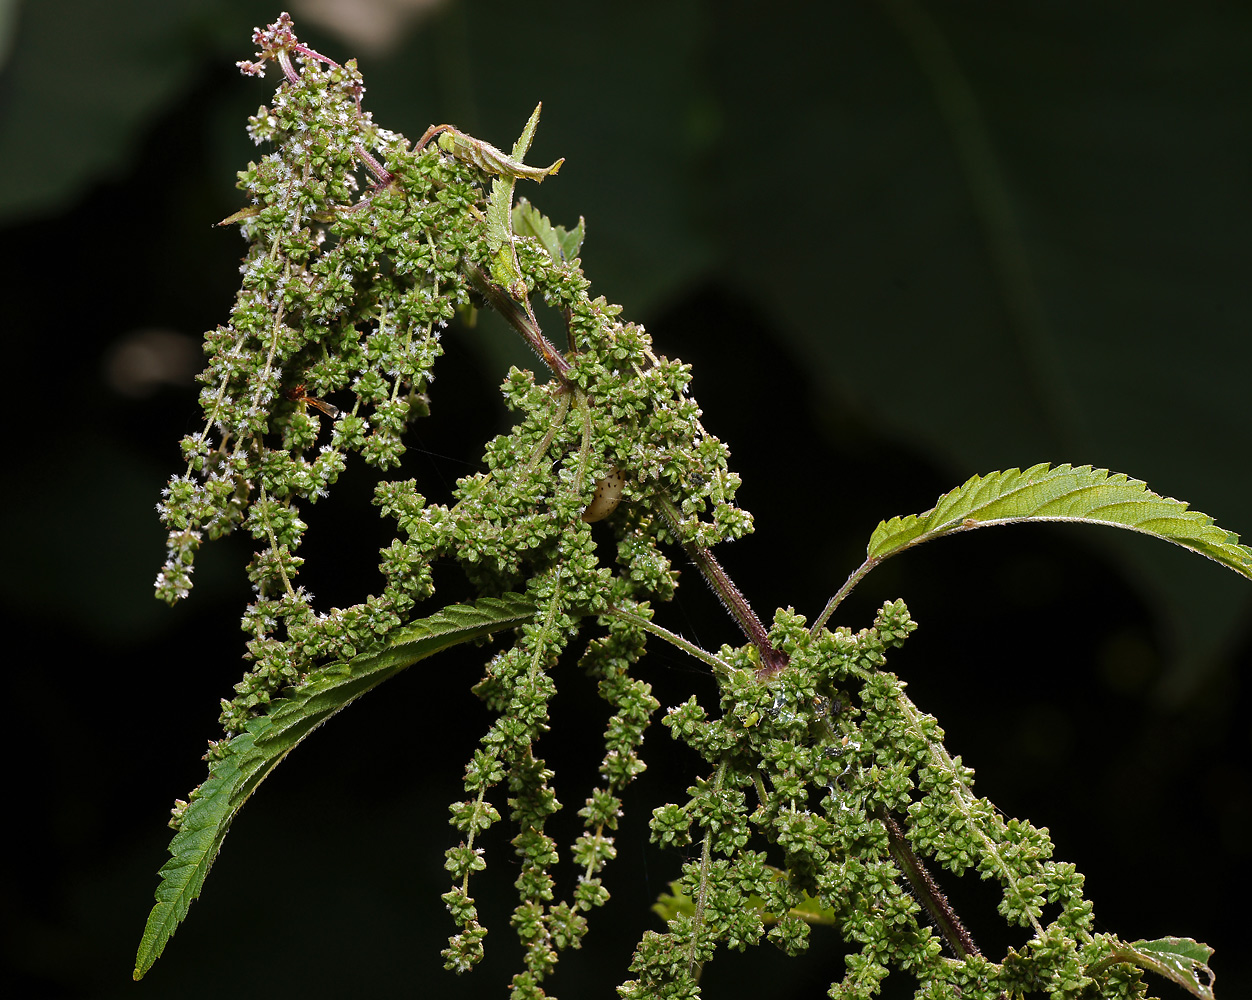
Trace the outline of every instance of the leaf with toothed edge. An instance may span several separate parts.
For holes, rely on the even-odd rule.
[[[151,968],[199,892],[233,819],[248,797],[290,751],[314,730],[361,695],[415,663],[453,646],[527,623],[535,614],[534,606],[517,594],[496,598],[484,598],[471,605],[454,605],[398,630],[383,650],[311,671],[305,680],[269,705],[267,714],[248,721],[246,731],[231,739],[222,758],[210,764],[209,778],[190,796],[190,802],[169,848],[172,856],[160,870],[162,880],[139,947],[133,976],[137,981]]]
[[[1150,491],[1144,482],[1089,466],[1051,466],[1045,462],[1022,471],[1017,469],[971,477],[966,483],[941,497],[934,508],[921,514],[894,518],[880,523],[867,546],[868,561],[875,562],[933,538],[984,526],[1032,521],[1082,522],[1131,529],[1190,549],[1252,579],[1252,549],[1239,543],[1239,536],[1215,525],[1213,519],[1182,502]]]
[[[526,198],[519,198],[512,212],[512,225],[515,236],[536,238],[555,262],[562,263],[578,258],[585,234],[585,221],[581,216],[578,225],[571,231],[562,226],[553,226],[548,217],[543,215]]]
[[[1129,963],[1166,978],[1202,1000],[1214,1000],[1215,975],[1207,964],[1214,950],[1207,945],[1190,938],[1166,937],[1158,939],[1127,942],[1115,942],[1112,953],[1092,967],[1090,974],[1097,975],[1115,963]]]
[[[491,193],[486,210],[487,238],[491,251],[491,270],[493,279],[520,301],[525,298],[525,281],[521,274],[513,244],[513,196],[517,177],[527,175],[512,171],[501,170],[493,180]],[[506,162],[522,167],[521,161],[531,146],[542,107],[541,102],[534,110],[512,150],[511,157]]]

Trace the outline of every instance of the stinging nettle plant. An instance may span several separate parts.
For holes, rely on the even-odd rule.
[[[376,685],[445,648],[493,636],[504,642],[473,689],[495,716],[465,768],[465,798],[451,805],[448,969],[463,974],[482,958],[485,937],[471,889],[487,862],[479,837],[508,816],[518,899],[511,922],[524,951],[512,994],[538,998],[564,949],[581,946],[592,913],[610,897],[601,872],[614,855],[622,792],[644,769],[639,747],[660,706],[635,669],[648,640],[668,642],[701,662],[718,682],[719,705],[689,700],[664,712],[661,724],[708,762],[683,801],[658,805],[650,819],[653,842],[673,849],[678,875],[656,906],[665,928],[644,933],[618,994],[633,998],[698,996],[701,970],[721,947],[743,950],[766,942],[795,955],[817,934],[838,934],[853,950],[830,997],[870,997],[892,970],[908,973],[922,998],[1145,997],[1147,970],[1212,999],[1211,949],[1186,937],[1130,942],[1097,930],[1075,867],[1053,859],[1048,831],[1005,817],[973,790],[973,771],[945,748],[940,726],[911,701],[885,659],[916,628],[902,601],[885,604],[869,628],[826,627],[844,597],[880,561],[926,540],[979,527],[1035,520],[1081,521],[1129,528],[1187,547],[1252,578],[1252,551],[1206,517],[1128,477],[1086,467],[1043,465],[973,477],[924,513],[881,522],[860,565],[813,623],[785,608],[764,625],[712,552],[752,530],[724,444],[702,426],[688,366],[655,353],[646,332],[589,289],[578,259],[584,229],[555,226],[514,190],[518,180],[541,182],[561,168],[525,165],[539,108],[508,154],[449,125],[432,126],[415,144],[376,125],[362,106],[363,83],[354,61],[340,65],[299,43],[286,14],[253,36],[261,51],[243,72],[281,71],[275,97],[248,122],[251,136],[270,151],[238,176],[248,204],[228,219],[249,243],[231,321],[206,335],[202,430],[182,439],[186,470],[171,479],[158,511],[170,534],[156,593],[171,604],[189,595],[194,557],[203,541],[244,530],[258,543],[247,571],[256,597],[243,614],[249,668],[222,709],[223,738],[209,745],[209,778],[173,809],[174,836],[135,964],[136,980],[153,965],[198,894],[235,814],[261,781],[312,730]],[[453,505],[428,503],[414,482],[385,478],[400,462],[407,425],[429,413],[427,392],[448,322],[482,303],[494,308],[543,360],[547,378],[513,367],[501,386],[515,426],[485,443],[484,471],[458,480]],[[319,609],[299,581],[303,510],[328,493],[352,456],[378,470],[374,501],[396,536],[381,552],[382,591],[349,608]],[[566,848],[544,831],[560,804],[541,751],[556,662],[586,633],[578,662],[611,708],[597,785],[585,795],[583,833]],[[711,585],[746,636],[744,646],[706,652],[653,622],[653,604],[673,597],[679,551]],[[1031,936],[1002,956],[984,955],[935,883],[931,868],[995,882],[1001,918]],[[479,596],[474,602],[427,610],[435,561],[457,563]],[[535,320],[535,298],[563,316],[567,346],[559,349]],[[564,859],[579,873],[568,897],[559,899],[553,869]],[[602,563],[592,532],[615,538],[616,561]]]

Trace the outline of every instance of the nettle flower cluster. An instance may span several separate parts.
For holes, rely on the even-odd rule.
[[[480,835],[506,817],[518,861],[513,925],[525,952],[512,995],[537,998],[561,951],[581,944],[589,912],[609,899],[600,872],[613,857],[623,789],[645,769],[638,750],[658,704],[648,684],[631,675],[651,632],[712,667],[722,694],[716,717],[692,699],[668,711],[663,723],[713,769],[689,789],[689,799],[653,811],[652,839],[693,856],[661,906],[668,930],[643,935],[622,997],[696,997],[700,970],[717,950],[771,942],[791,955],[807,947],[812,924],[832,924],[853,950],[833,998],[873,996],[890,969],[907,972],[927,1000],[1026,995],[1142,997],[1141,964],[1211,998],[1211,986],[1196,979],[1208,949],[1180,938],[1128,945],[1095,933],[1074,867],[1052,861],[1048,833],[1002,815],[972,792],[972,772],[945,751],[937,724],[913,705],[884,659],[915,627],[902,603],[888,604],[864,632],[821,627],[841,597],[874,563],[872,555],[813,627],[784,610],[767,631],[709,550],[752,531],[724,445],[702,427],[687,365],[655,354],[645,331],[590,291],[578,259],[583,227],[567,232],[512,195],[514,182],[557,172],[521,164],[538,118],[533,116],[510,156],[449,126],[433,126],[416,145],[375,125],[361,104],[364,88],[354,62],[341,66],[298,43],[287,15],[254,35],[261,52],[245,73],[283,72],[275,97],[250,120],[250,135],[270,150],[238,176],[247,204],[232,217],[248,244],[231,321],[208,334],[200,400],[206,424],[181,442],[186,470],[171,480],[158,510],[170,534],[156,593],[171,604],[189,594],[194,556],[202,542],[243,529],[258,543],[247,571],[256,595],[243,616],[249,669],[221,710],[227,738],[210,747],[210,778],[174,811],[175,839],[136,965],[137,978],[149,968],[195,897],[235,812],[272,766],[307,733],[379,679],[438,649],[433,637],[456,631],[461,642],[511,628],[515,640],[489,661],[474,691],[496,715],[465,770],[465,799],[450,806],[459,841],[445,856],[453,887],[442,897],[457,927],[442,958],[457,973],[480,961],[484,940],[470,881],[485,865]],[[429,414],[432,367],[457,310],[485,299],[541,356],[551,377],[512,368],[501,388],[515,425],[485,444],[482,472],[458,480],[451,503],[429,503],[415,480],[383,475],[402,467],[408,423]],[[334,485],[353,455],[379,471],[374,503],[397,530],[380,554],[378,591],[350,608],[319,608],[299,580],[305,512]],[[561,805],[537,743],[548,727],[555,661],[593,621],[580,663],[610,707],[599,780],[578,811],[584,830],[567,850],[579,873],[568,899],[557,900],[552,870],[563,853],[544,826]],[[680,547],[721,598],[750,642],[710,655],[652,622],[652,603],[674,595],[673,549]],[[971,871],[1001,886],[1000,915],[1030,934],[998,963],[983,956],[928,873],[924,859],[959,876]],[[435,562],[459,564],[481,599],[412,621],[414,609],[433,595]],[[566,348],[558,350],[536,323],[530,296],[543,298],[563,320]],[[601,562],[592,530],[616,539],[615,559]]]
[[[231,321],[206,335],[207,366],[200,378],[205,427],[181,442],[187,469],[170,481],[158,510],[168,530],[168,558],[156,582],[157,595],[171,604],[189,594],[195,553],[203,541],[245,529],[258,544],[247,571],[256,595],[243,617],[250,668],[221,712],[227,738],[239,733],[283,691],[296,691],[317,667],[379,650],[416,605],[435,591],[430,568],[438,559],[458,562],[483,596],[520,591],[540,610],[511,648],[492,658],[476,691],[499,716],[466,771],[467,801],[453,806],[453,823],[465,838],[447,857],[457,887],[444,898],[461,929],[445,955],[449,968],[464,969],[478,960],[483,933],[468,892],[468,874],[484,865],[474,837],[501,817],[486,793],[505,784],[522,868],[515,927],[528,949],[521,996],[551,969],[557,950],[577,943],[586,925],[582,913],[608,899],[596,874],[611,856],[622,788],[644,769],[636,751],[657,702],[628,669],[642,653],[649,602],[671,597],[677,578],[663,544],[710,545],[749,533],[752,519],[732,503],[739,479],[727,469],[728,450],[701,426],[688,365],[654,355],[645,330],[619,319],[620,308],[590,297],[573,245],[518,236],[514,250],[526,287],[484,289],[498,296],[540,295],[565,318],[569,347],[557,376],[540,382],[531,371],[510,370],[501,389],[517,423],[485,446],[485,471],[458,481],[453,504],[428,503],[413,480],[379,479],[375,502],[398,532],[380,554],[381,589],[353,607],[323,609],[298,582],[305,509],[327,494],[354,453],[381,472],[400,466],[408,423],[430,412],[429,385],[443,330],[487,280],[495,250],[486,221],[491,166],[433,146],[419,148],[375,125],[360,105],[364,87],[354,62],[339,66],[299,44],[286,17],[255,34],[262,52],[242,69],[257,76],[275,62],[284,73],[273,100],[250,120],[251,137],[272,150],[238,175],[249,205],[231,217],[248,244]],[[583,623],[610,612],[631,618],[603,618],[607,634],[591,642],[581,660],[614,710],[606,731],[602,780],[581,811],[587,830],[571,850],[583,874],[571,903],[554,903],[549,870],[558,853],[543,824],[558,806],[544,762],[533,753],[555,688],[549,670]],[[606,480],[625,485],[609,528],[617,538],[616,565],[600,564],[585,511]],[[525,205],[530,228],[551,226]],[[670,516],[654,514],[658,497]],[[227,740],[210,749],[220,759]]]
[[[791,955],[808,948],[811,925],[833,925],[855,950],[846,957],[847,977],[831,986],[830,996],[842,1000],[874,996],[891,970],[904,970],[918,982],[917,997],[990,1000],[1042,991],[1075,996],[1097,984],[1087,972],[1113,951],[1113,939],[1092,934],[1091,904],[1082,897],[1083,880],[1072,865],[1051,860],[1052,846],[1046,831],[1002,816],[989,801],[972,794],[973,772],[945,751],[936,721],[913,706],[897,676],[883,669],[888,648],[899,646],[916,627],[902,601],[884,605],[871,629],[810,632],[801,616],[779,610],[770,639],[790,656],[788,668],[763,683],[750,650],[722,650],[720,717],[713,718],[694,698],[668,711],[663,724],[715,769],[689,789],[689,800],[655,809],[651,825],[653,842],[676,848],[698,843],[700,850],[658,908],[669,920],[666,933],[646,932],[630,968],[638,976],[618,991],[628,998],[696,996],[701,968],[720,946],[740,950],[766,939]],[[923,865],[924,858],[958,876],[972,871],[1001,885],[1001,917],[1034,933],[997,964],[982,955]],[[1136,971],[1105,996],[1141,996],[1143,990]]]
[[[239,175],[250,205],[232,218],[249,244],[231,322],[206,335],[207,367],[200,377],[205,428],[182,441],[187,471],[171,480],[158,510],[169,531],[167,561],[157,580],[157,595],[171,604],[189,593],[194,556],[202,541],[244,528],[260,545],[247,570],[257,596],[244,617],[253,669],[222,714],[228,733],[319,659],[346,658],[375,647],[410,609],[433,592],[429,567],[436,558],[454,557],[486,593],[518,587],[545,567],[563,566],[565,603],[597,611],[605,604],[610,570],[597,568],[587,526],[579,520],[598,481],[618,467],[630,470],[623,517],[616,518],[624,573],[611,591],[613,600],[628,604],[637,592],[665,598],[673,591],[672,570],[656,544],[662,531],[641,502],[651,490],[671,492],[688,515],[680,530],[707,543],[743,535],[752,525],[731,502],[738,480],[726,470],[726,448],[700,428],[687,365],[654,357],[643,329],[617,321],[618,308],[590,298],[576,260],[555,260],[535,241],[518,240],[529,291],[537,291],[567,314],[572,351],[568,379],[538,383],[531,372],[511,371],[503,386],[506,403],[520,415],[514,431],[488,443],[484,459],[489,471],[459,482],[455,506],[428,505],[412,483],[380,482],[377,503],[399,523],[400,535],[381,555],[385,587],[353,608],[315,611],[311,594],[297,584],[300,542],[307,528],[301,508],[327,495],[353,452],[382,471],[399,465],[407,423],[429,413],[427,390],[445,326],[471,300],[467,268],[486,265],[484,170],[430,148],[415,153],[407,141],[376,126],[359,105],[364,87],[354,64],[331,66],[278,37],[282,22],[258,34],[263,58],[247,68],[262,70],[269,46],[291,70],[293,58],[304,63],[250,121],[250,134],[274,150]],[[717,511],[713,523],[696,516],[708,504]]]

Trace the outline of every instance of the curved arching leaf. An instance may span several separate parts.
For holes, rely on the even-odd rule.
[[[1205,1000],[1214,1000],[1213,985],[1216,977],[1207,964],[1214,950],[1207,945],[1190,938],[1167,937],[1154,940],[1142,940],[1131,942],[1118,952],[1117,957],[1130,961],[1176,983],[1192,994]]]
[[[1216,526],[1208,515],[1190,509],[1186,503],[1153,493],[1144,482],[1098,468],[1043,463],[1024,470],[1014,469],[971,477],[966,483],[941,497],[933,508],[921,514],[895,517],[880,523],[871,536],[865,562],[854,571],[811,626],[815,633],[823,627],[843,599],[880,561],[930,539],[982,527],[1031,521],[1055,521],[1099,524],[1129,529],[1188,548],[1252,579],[1252,549],[1240,543],[1238,535]]]
[[[921,514],[898,517],[880,523],[872,535],[867,550],[868,559],[875,562],[933,538],[973,528],[1030,521],[1056,521],[1100,524],[1134,530],[1190,549],[1252,579],[1252,549],[1240,543],[1238,535],[1216,526],[1208,515],[1190,509],[1186,503],[1154,493],[1142,481],[1088,466],[1051,466],[1045,463],[1023,470],[1014,469],[970,478],[966,483],[941,497],[932,509]]]
[[[246,731],[231,739],[222,758],[210,764],[209,777],[192,795],[169,849],[172,856],[159,871],[162,879],[137,954],[133,978],[139,980],[157,959],[199,892],[235,815],[252,792],[290,751],[315,729],[361,695],[415,663],[452,646],[524,624],[534,616],[535,608],[518,594],[481,600],[472,605],[454,605],[399,630],[383,650],[319,668],[282,698],[272,702],[266,715],[248,721]]]
[[[1089,969],[1088,974],[1094,977],[1101,974],[1113,964],[1128,963],[1153,972],[1177,984],[1201,1000],[1214,1000],[1215,975],[1207,964],[1215,949],[1189,938],[1166,937],[1153,940],[1140,940],[1127,943],[1114,940],[1110,954]]]

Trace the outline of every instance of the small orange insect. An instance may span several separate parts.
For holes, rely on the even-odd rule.
[[[323,400],[306,395],[306,383],[300,383],[286,393],[288,399],[293,401],[310,405],[332,419],[338,418],[341,411],[333,405]]]

